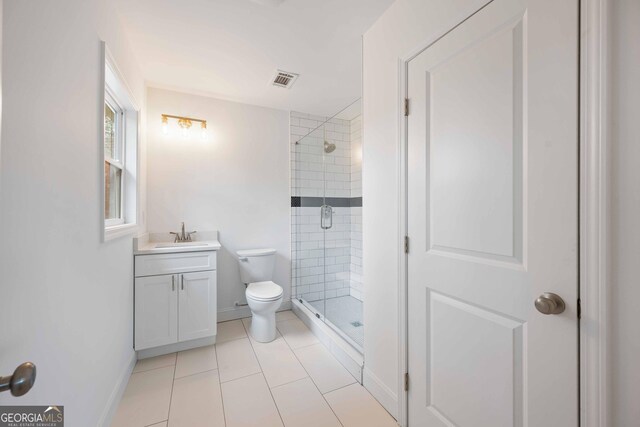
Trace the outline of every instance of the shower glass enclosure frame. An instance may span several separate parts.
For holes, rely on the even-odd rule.
[[[344,110],[330,117],[322,117],[292,112],[291,120],[292,180],[292,270],[293,296],[320,319],[332,328],[354,348],[363,353],[364,329],[362,314],[363,309],[361,275],[362,264],[361,227],[362,194],[361,189],[361,136],[359,107],[360,99]]]

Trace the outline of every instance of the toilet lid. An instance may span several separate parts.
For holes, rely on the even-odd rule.
[[[261,282],[257,282],[249,284],[246,290],[246,296],[251,298],[255,300],[274,300],[279,298],[283,293],[283,288],[271,281],[265,281]]]

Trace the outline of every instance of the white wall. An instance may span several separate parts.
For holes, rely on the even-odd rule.
[[[222,248],[218,257],[218,319],[223,320],[247,315],[249,310],[234,308],[234,301],[246,302],[244,295],[245,287],[240,281],[235,251],[240,249],[274,247],[278,252],[274,281],[284,288],[286,302],[290,297],[290,239],[289,144],[289,112],[158,89],[149,88],[147,93],[148,167],[148,230],[154,232],[176,231],[183,220],[189,230],[218,230]],[[198,134],[198,125],[194,124],[194,133],[190,139],[184,139],[175,132],[175,121],[171,122],[172,132],[168,135],[161,134],[161,117],[162,113],[206,119],[208,124],[208,139],[204,142]]]
[[[640,394],[640,333],[638,329],[637,306],[640,299],[640,285],[638,279],[638,257],[640,253],[640,144],[640,80],[640,3],[636,0],[612,0],[610,13],[611,47],[611,126],[610,203],[611,250],[610,255],[610,282],[611,289],[609,310],[611,323],[609,332],[611,341],[610,353],[611,393],[609,397],[610,425],[616,427],[637,425],[640,418],[640,406],[637,401]]]
[[[4,0],[0,0],[0,169],[1,167],[1,140],[2,118],[2,61],[2,48],[3,44],[2,39],[2,20],[3,20],[2,16]],[[1,178],[1,172],[0,174],[0,180]],[[1,205],[1,199],[0,202]]]
[[[139,103],[144,100],[144,84],[110,3],[106,0],[44,0],[38,1],[6,0],[3,12],[3,92],[0,209],[0,295],[3,306],[0,312],[0,373],[7,374],[23,361],[33,361],[39,370],[33,391],[21,398],[14,398],[8,393],[0,393],[0,404],[63,404],[68,426],[96,426],[104,415],[121,379],[133,362],[132,335],[132,245],[130,237],[104,243],[100,242],[102,224],[99,197],[102,178],[98,172],[103,150],[99,140],[102,129],[100,95],[102,90],[101,39],[106,40]]]
[[[364,35],[363,58],[363,195],[364,290],[365,358],[365,385],[392,414],[397,415],[397,401],[399,389],[398,360],[398,280],[401,236],[399,229],[399,184],[398,180],[400,115],[399,60],[429,42],[485,4],[488,0],[397,0]]]

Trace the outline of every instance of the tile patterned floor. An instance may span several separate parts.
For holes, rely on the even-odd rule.
[[[201,426],[218,427],[396,427],[397,423],[382,407],[330,353],[290,310],[277,314],[278,337],[272,343],[257,343],[248,333],[251,320],[247,318],[218,324],[217,345],[205,347],[139,361],[136,365],[113,422],[112,427],[197,427]]]

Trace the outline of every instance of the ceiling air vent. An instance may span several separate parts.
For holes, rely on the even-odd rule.
[[[286,88],[290,88],[293,84],[299,75],[295,73],[288,72],[280,70],[278,70],[273,81],[273,85],[279,87]]]

